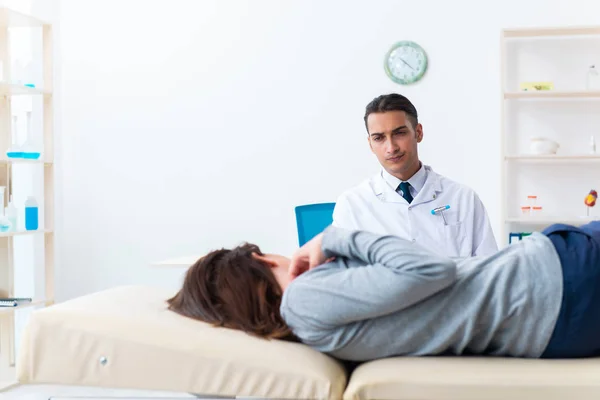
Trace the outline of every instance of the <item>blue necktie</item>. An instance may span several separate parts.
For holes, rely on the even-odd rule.
[[[399,186],[399,190],[401,190],[402,197],[410,204],[412,202],[413,198],[410,192],[409,187],[410,189],[410,184],[407,182],[401,182]]]

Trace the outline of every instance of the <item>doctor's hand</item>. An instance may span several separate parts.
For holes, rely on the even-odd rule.
[[[288,271],[291,278],[293,279],[307,271],[334,259],[334,258],[327,259],[322,250],[322,244],[323,232],[309,241],[294,253],[291,259],[291,263]]]

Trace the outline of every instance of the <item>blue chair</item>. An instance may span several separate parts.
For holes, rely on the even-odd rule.
[[[312,204],[297,206],[295,209],[299,245],[301,246],[318,234],[320,233],[333,222],[333,211],[336,203],[318,203],[316,204]]]

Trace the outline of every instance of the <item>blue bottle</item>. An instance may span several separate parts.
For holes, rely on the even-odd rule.
[[[38,221],[39,217],[38,206],[36,199],[32,196],[29,196],[25,203],[25,230],[38,230]]]

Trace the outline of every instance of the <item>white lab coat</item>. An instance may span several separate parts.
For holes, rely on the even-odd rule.
[[[342,194],[337,200],[333,215],[333,225],[341,228],[364,230],[382,234],[391,234],[416,242],[438,254],[454,257],[466,257],[492,254],[499,249],[493,234],[486,209],[476,193],[471,189],[436,173],[428,166],[423,166],[428,170],[425,184],[410,204],[387,184],[380,173]],[[431,209],[447,205],[451,207],[444,212],[447,225],[441,215],[432,215]]]

